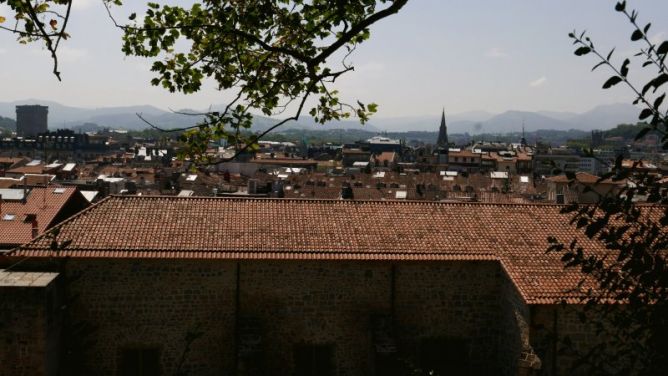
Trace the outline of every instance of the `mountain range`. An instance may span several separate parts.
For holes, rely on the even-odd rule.
[[[564,130],[575,129],[586,131],[597,129],[610,129],[621,123],[636,123],[639,108],[628,104],[613,104],[599,106],[583,113],[544,111],[533,112],[512,110],[497,114],[484,111],[476,111],[454,114],[445,113],[449,133],[467,133],[471,134],[520,132],[523,124],[527,132],[542,129]],[[104,127],[133,130],[140,130],[150,127],[135,114],[141,114],[150,123],[165,129],[183,127],[194,125],[203,118],[199,115],[185,115],[181,113],[198,114],[207,110],[191,110],[167,111],[150,105],[119,107],[85,108],[67,106],[53,101],[31,99],[11,102],[0,102],[0,116],[14,119],[16,105],[37,104],[49,106],[49,129],[76,128],[89,122]],[[433,115],[424,116],[385,118],[372,118],[369,124],[361,125],[355,120],[332,122],[325,125],[316,124],[309,116],[302,117],[298,122],[289,122],[282,129],[361,129],[374,132],[437,131],[440,123],[440,112]],[[262,116],[255,116],[252,131],[263,131],[280,120]],[[224,107],[221,106],[213,106],[213,111]]]
[[[492,133],[502,134],[514,132],[521,132],[523,124],[526,131],[547,130],[565,130],[576,129],[586,131],[597,129],[605,130],[613,128],[622,123],[636,124],[640,110],[635,106],[628,104],[612,104],[598,106],[583,113],[568,112],[538,111],[534,112],[511,110],[498,114],[494,114],[483,111],[476,111],[451,115],[446,112],[446,121],[449,133],[467,133],[471,134]],[[372,119],[371,124],[386,131],[437,131],[440,123],[440,113],[429,116],[394,118],[385,119],[381,118]]]

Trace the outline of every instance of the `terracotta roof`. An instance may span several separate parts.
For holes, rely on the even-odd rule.
[[[458,157],[472,157],[481,158],[481,154],[472,152],[472,151],[467,149],[463,149],[459,151],[449,151],[449,156]]]
[[[523,161],[531,161],[533,156],[533,155],[523,152],[519,151],[517,153],[517,159]]]
[[[394,152],[387,151],[379,153],[373,156],[372,159],[374,159],[381,163],[382,163],[386,160],[389,164],[395,161],[397,157],[396,153]]]
[[[27,214],[36,214],[36,218],[38,225],[38,229],[40,234],[53,225],[54,219],[76,192],[76,188],[49,187],[47,188],[32,188],[27,196],[26,203],[11,201],[2,201],[0,211],[0,245],[10,245],[14,246],[29,242],[32,238],[32,223],[24,221]],[[5,214],[9,216],[5,220]],[[13,219],[9,220],[12,215]]]
[[[595,184],[599,181],[599,177],[585,172],[577,172],[575,175],[575,180],[581,183],[586,184]],[[561,174],[563,175],[559,175],[547,178],[546,180],[551,181],[557,183],[566,183],[571,182],[565,174]],[[605,179],[597,184],[617,184],[624,185],[626,181],[614,181],[610,179]]]
[[[261,259],[390,260],[499,260],[528,303],[552,302],[565,297],[575,298],[564,292],[577,284],[581,276],[576,270],[564,270],[558,254],[546,254],[548,234],[567,241],[577,236],[585,249],[604,250],[601,244],[585,237],[569,223],[568,216],[560,213],[561,206],[553,205],[452,203],[385,201],[359,201],[292,199],[186,198],[166,197],[112,196],[62,223],[59,237],[73,241],[59,256],[110,258],[184,258]],[[43,236],[13,251],[12,256],[52,257],[49,238]]]
[[[13,165],[20,162],[25,161],[23,160],[28,161],[29,159],[25,157],[6,157],[0,156],[0,164]]]
[[[45,167],[42,163],[38,165],[30,166],[24,165],[26,166],[17,167],[6,171],[7,174],[41,174],[45,171]]]

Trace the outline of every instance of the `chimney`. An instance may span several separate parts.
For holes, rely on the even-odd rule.
[[[352,188],[350,184],[346,184],[342,186],[341,191],[341,199],[346,200],[353,200],[354,198],[354,193]]]
[[[271,197],[278,198],[284,198],[285,196],[284,188],[283,183],[282,181],[277,181],[273,183],[273,188],[271,192]]]
[[[37,237],[39,233],[38,227],[37,216],[36,214],[26,214],[25,223],[31,223],[32,237],[33,239]]]
[[[36,219],[33,221],[32,222],[32,237],[33,239],[37,237],[39,233],[38,228],[38,223]]]
[[[24,173],[23,180],[23,194],[22,203],[25,204],[27,203],[27,178],[25,174]]]

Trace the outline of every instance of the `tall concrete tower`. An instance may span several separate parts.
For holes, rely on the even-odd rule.
[[[34,105],[23,105],[21,106],[16,106],[16,125],[17,135],[21,137],[34,137],[41,133],[48,132],[48,106]]]

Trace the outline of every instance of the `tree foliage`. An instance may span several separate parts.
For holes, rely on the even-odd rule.
[[[132,13],[126,23],[119,22],[113,15],[114,6],[122,6],[121,0],[102,0],[113,24],[124,31],[122,49],[125,54],[152,59],[153,85],[160,86],[171,92],[192,93],[199,90],[205,80],[212,80],[220,91],[234,91],[234,98],[223,111],[206,112],[204,121],[193,127],[181,128],[184,147],[182,156],[192,158],[203,163],[217,163],[221,160],[212,160],[205,154],[209,142],[224,139],[237,147],[239,153],[254,147],[259,138],[288,121],[299,119],[309,99],[316,103],[307,110],[320,123],[357,116],[363,124],[378,109],[374,103],[344,103],[333,85],[340,76],[355,68],[346,60],[358,45],[369,38],[371,25],[398,12],[408,0],[329,0],[197,1],[190,7],[162,5],[150,1],[142,18]],[[41,41],[52,55],[55,75],[59,78],[57,50],[61,42],[69,37],[66,31],[72,0],[42,0],[38,1],[0,0],[0,4],[6,3],[15,13],[15,24],[8,28],[6,16],[0,27],[17,34],[20,43]],[[269,115],[279,115],[290,110],[292,115],[259,135],[245,136],[243,130],[251,127],[254,111]],[[345,55],[337,65],[330,61],[341,54]],[[159,125],[148,124],[158,129]]]
[[[610,172],[601,178],[628,182],[619,193],[601,196],[597,203],[589,205],[571,204],[562,210],[572,214],[571,223],[584,231],[587,237],[601,241],[608,250],[603,254],[587,249],[575,240],[565,243],[554,237],[547,239],[551,244],[548,252],[560,252],[566,268],[578,268],[587,276],[580,286],[585,295],[582,302],[588,307],[597,307],[582,317],[597,326],[603,337],[613,340],[606,345],[598,346],[582,357],[583,363],[594,364],[593,369],[602,374],[657,374],[663,371],[668,363],[668,269],[666,262],[668,213],[668,187],[661,182],[661,177],[645,168],[640,160],[629,166],[622,163],[624,157],[618,156]],[[654,42],[647,36],[652,24],[640,24],[637,10],[627,10],[626,1],[615,4],[616,11],[622,14],[632,26],[630,40],[640,46],[635,56],[626,58],[619,64],[613,63],[614,49],[605,54],[598,49],[588,34],[575,32],[568,34],[576,47],[576,56],[594,55],[598,61],[593,68],[606,67],[614,74],[603,83],[603,90],[624,85],[637,95],[633,103],[642,106],[638,119],[646,122],[636,135],[637,140],[649,133],[660,134],[663,150],[668,149],[668,113],[663,105],[668,79],[668,71],[665,62],[668,51],[668,41]],[[637,64],[653,71],[652,78],[641,87],[629,79],[629,71]],[[587,285],[585,280],[593,281],[594,285]]]

